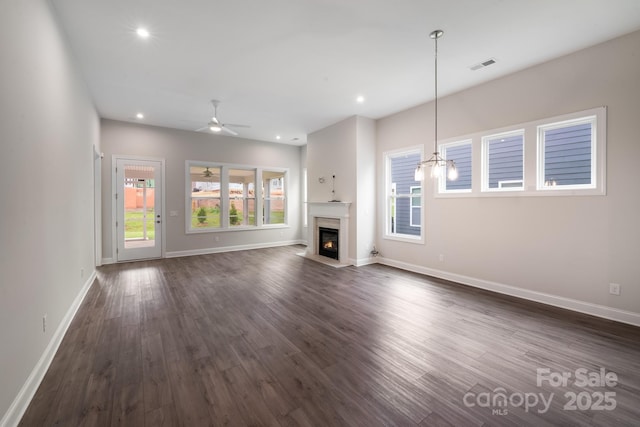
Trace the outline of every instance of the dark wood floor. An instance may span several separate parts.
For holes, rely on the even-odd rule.
[[[394,426],[567,425],[638,426],[640,418],[640,329],[441,281],[379,265],[335,269],[295,255],[302,247],[289,247],[102,266],[21,424],[27,426],[129,425],[136,426],[264,425],[283,426]],[[601,367],[618,375],[617,385],[578,387],[573,376],[566,386],[553,387],[547,382],[537,387],[536,369],[575,373],[576,368],[598,373]],[[596,403],[614,410],[567,410],[568,393],[583,393],[577,401],[584,409]],[[521,404],[522,398],[533,399],[533,395],[553,396],[548,412],[542,402],[526,410]],[[506,406],[478,406],[501,393],[508,398]],[[616,394],[603,401],[604,392]]]

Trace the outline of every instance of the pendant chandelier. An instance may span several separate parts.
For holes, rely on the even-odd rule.
[[[431,169],[431,177],[437,179],[446,176],[450,180],[456,180],[458,176],[458,172],[454,160],[447,160],[440,155],[437,144],[438,142],[438,40],[443,34],[443,30],[436,30],[430,33],[430,38],[434,39],[435,45],[435,77],[434,81],[435,91],[435,99],[434,103],[435,113],[434,140],[434,151],[432,156],[428,160],[422,161],[416,167],[414,180],[419,181],[424,179],[424,170],[428,165]]]

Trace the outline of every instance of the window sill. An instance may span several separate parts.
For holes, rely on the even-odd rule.
[[[266,224],[259,227],[257,226],[248,226],[221,228],[223,227],[212,229],[204,229],[200,230],[196,229],[190,229],[186,230],[186,234],[192,234],[215,233],[224,232],[247,231],[254,231],[274,229],[279,229],[290,228],[288,224]]]
[[[414,236],[402,235],[395,235],[385,234],[382,239],[396,241],[415,244],[424,244],[424,238],[420,236],[412,237]]]
[[[451,198],[494,198],[509,197],[513,198],[524,197],[553,197],[590,196],[606,196],[606,191],[596,188],[591,189],[542,189],[538,190],[534,189],[530,190],[505,190],[478,192],[436,193],[433,197],[442,199]]]

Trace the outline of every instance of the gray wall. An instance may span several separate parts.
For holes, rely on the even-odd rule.
[[[476,283],[485,282],[507,285],[526,292],[530,296],[542,293],[571,304],[576,301],[628,312],[640,314],[640,222],[637,217],[640,210],[640,169],[637,162],[640,157],[640,86],[637,81],[640,74],[640,31],[443,98],[439,102],[439,137],[445,139],[601,106],[608,106],[607,196],[533,197],[433,198],[433,185],[425,185],[425,246],[384,240],[380,230],[378,239],[382,255],[400,264],[419,270],[454,274]],[[378,159],[384,151],[424,143],[423,136],[433,134],[433,102],[378,120]],[[622,296],[613,296],[608,293],[609,281],[622,284]],[[378,187],[382,188],[384,170],[378,165]],[[378,202],[379,217],[383,217],[383,202]],[[438,261],[441,253],[445,261]]]
[[[76,299],[94,272],[94,186],[93,181],[94,143],[99,150],[99,121],[90,99],[47,2],[43,0],[9,0],[0,2],[0,157],[0,199],[0,270],[1,274],[0,293],[0,419],[14,421],[36,387],[38,375],[44,373],[41,358],[54,353],[56,339],[60,339],[64,329],[57,330],[74,313],[69,313]],[[7,412],[24,385],[26,388],[12,413]],[[47,314],[47,330],[43,332],[42,317]],[[33,371],[36,381],[26,382]]]
[[[113,217],[112,212],[112,155],[142,156],[165,159],[165,199],[166,251],[169,256],[179,254],[184,251],[193,252],[245,246],[265,246],[282,243],[299,241],[301,237],[300,230],[301,210],[300,187],[301,176],[300,157],[300,147],[259,141],[149,126],[102,119],[101,132],[102,149],[105,154],[102,172],[103,209],[102,248],[106,263],[113,261],[112,234]],[[189,234],[185,232],[185,160],[228,163],[289,169],[287,200],[289,228],[270,229]],[[175,217],[168,216],[169,211],[177,211],[179,215]]]

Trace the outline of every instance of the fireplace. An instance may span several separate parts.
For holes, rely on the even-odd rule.
[[[309,202],[308,205],[308,231],[307,248],[304,255],[316,261],[317,261],[336,268],[344,267],[351,265],[349,257],[349,212],[350,202]],[[327,229],[333,233],[333,236],[323,236],[320,235],[320,229]],[[324,248],[327,237],[331,237],[332,244],[326,245],[330,247]]]
[[[339,230],[337,229],[322,227],[318,227],[319,238],[318,239],[318,254],[324,256],[337,260],[339,260]]]

